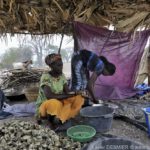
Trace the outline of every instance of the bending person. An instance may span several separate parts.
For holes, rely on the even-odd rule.
[[[98,103],[98,102],[95,97],[94,92],[94,85],[97,78],[97,77],[101,75],[101,74],[105,76],[109,76],[114,74],[116,69],[115,65],[111,63],[103,56],[98,56],[94,53],[90,51],[83,49],[85,50],[81,50],[74,53],[71,62],[72,80],[72,90],[77,91],[83,90],[87,89],[94,103]],[[92,72],[92,74],[90,77],[89,72]]]

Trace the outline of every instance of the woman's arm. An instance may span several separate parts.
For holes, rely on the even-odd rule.
[[[56,94],[52,92],[50,87],[46,85],[43,86],[44,93],[47,99],[56,99],[60,100],[74,96],[76,94],[67,94],[66,92],[63,94]],[[66,85],[65,84],[65,86],[66,86]]]
[[[67,94],[70,92],[71,92],[67,84],[68,83],[65,83],[63,88],[63,92]]]
[[[90,80],[89,80],[87,88],[92,98],[92,100],[94,103],[98,103],[98,102],[95,97],[94,92],[94,85],[96,80],[98,76],[94,71],[93,74],[91,76]]]

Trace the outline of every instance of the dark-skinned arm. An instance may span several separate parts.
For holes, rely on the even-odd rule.
[[[69,94],[69,92],[71,92],[67,84],[68,83],[64,84],[63,91],[64,93]]]
[[[45,85],[46,86],[43,86],[44,93],[47,99],[56,99],[60,100],[74,96],[76,94],[67,94],[66,92],[63,94],[56,94],[52,92],[50,87]],[[66,91],[67,87],[66,86],[68,85],[64,85]]]
[[[93,103],[97,104],[98,102],[95,97],[94,94],[94,85],[96,80],[98,76],[94,71],[93,74],[92,74],[90,79],[88,83],[87,89],[88,89],[90,95],[91,95]]]

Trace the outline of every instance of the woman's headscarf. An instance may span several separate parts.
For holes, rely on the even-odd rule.
[[[53,63],[54,63],[61,59],[61,55],[59,54],[54,53],[47,55],[45,58],[45,63],[49,66]]]

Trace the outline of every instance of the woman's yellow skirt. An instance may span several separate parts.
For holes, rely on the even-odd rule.
[[[67,120],[76,116],[79,112],[81,108],[84,103],[84,98],[80,95],[78,95],[76,96],[62,100],[52,99],[44,101],[39,108],[39,112],[41,117],[46,117],[47,115],[48,114],[53,116],[54,115],[62,121],[63,124],[66,120]]]

